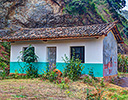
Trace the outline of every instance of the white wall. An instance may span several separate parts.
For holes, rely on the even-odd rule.
[[[19,52],[23,50],[23,47],[27,47],[30,44],[35,47],[35,52],[38,56],[39,57],[38,62],[46,62],[47,60],[47,47],[55,47],[57,48],[57,52],[55,53],[57,53],[56,57],[57,55],[56,61],[59,62],[63,62],[62,58],[64,55],[65,53],[69,58],[70,56],[70,47],[73,46],[85,46],[85,63],[103,63],[103,38],[105,37],[102,37],[98,39],[83,39],[67,40],[50,41],[49,41],[45,43],[42,41],[38,42],[40,41],[26,42],[20,42],[12,43],[11,48],[11,57],[10,61],[13,62],[17,62],[17,58],[20,54]]]

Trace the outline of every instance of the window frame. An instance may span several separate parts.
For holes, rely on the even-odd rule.
[[[82,48],[83,50],[83,55],[82,53],[83,57],[83,60],[79,59],[81,60],[81,63],[85,63],[85,46],[70,46],[70,60],[72,57],[72,48]],[[76,53],[75,52],[75,54],[76,54]]]
[[[47,55],[46,53],[47,62],[49,62],[48,59],[49,59],[48,56],[48,48],[55,48],[55,65],[57,62],[57,46],[47,46],[46,50],[47,52],[46,51]]]

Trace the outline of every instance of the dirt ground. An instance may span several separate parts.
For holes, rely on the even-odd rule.
[[[23,100],[27,99],[28,100],[37,100],[35,99],[42,100],[52,100],[50,99],[57,100],[77,100],[81,98],[83,98],[84,99],[83,95],[79,95],[80,93],[80,89],[76,89],[74,86],[74,83],[72,83],[72,88],[68,89],[60,89],[60,86],[56,84],[52,83],[51,83],[48,81],[42,81],[38,79],[30,80],[32,79],[10,79],[8,80],[1,80],[0,83],[0,99],[3,100],[8,99],[6,98],[13,99],[18,99],[18,98]]]
[[[65,89],[61,89],[61,85],[59,84],[55,84],[48,81],[47,80],[43,81],[39,79],[6,79],[4,80],[0,80],[0,100],[86,100],[87,94],[87,89],[89,89],[91,94],[97,94],[98,92],[94,86],[91,86],[86,84],[81,81],[71,82],[67,85],[69,86],[65,86]],[[103,91],[102,97],[104,97],[108,100],[113,100],[118,98],[118,96],[122,96],[123,91],[126,91],[124,99],[128,100],[127,89],[113,84],[107,83],[105,83],[105,87],[101,88],[100,91]],[[113,97],[111,96],[116,95]],[[116,93],[117,95],[114,94]]]
[[[116,83],[118,85],[122,87],[124,87],[128,88],[128,77],[125,77],[118,79]]]

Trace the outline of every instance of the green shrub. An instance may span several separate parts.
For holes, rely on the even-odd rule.
[[[86,94],[87,95],[86,100],[94,100],[94,97],[91,96],[94,95],[90,92],[92,91],[87,88],[86,91],[87,91]]]
[[[95,81],[92,77],[88,76],[85,76],[83,80],[84,83],[88,83],[90,85],[94,85]]]
[[[66,7],[65,5],[64,11],[65,11],[70,14],[79,14],[80,15],[86,12],[86,5],[87,1],[85,0],[65,0],[65,3]]]
[[[9,59],[8,55],[2,55],[7,59]]]
[[[10,48],[11,48],[10,42],[2,42],[1,44],[5,49],[5,51],[9,53],[10,52]]]
[[[107,98],[103,97],[103,92],[105,91],[101,90],[101,87],[99,86],[96,87],[95,85],[95,89],[97,90],[97,95],[95,96],[95,100],[107,100],[105,99]]]
[[[95,81],[96,82],[98,82],[98,80],[94,75],[93,68],[90,67],[90,70],[88,67],[89,71],[88,75],[92,77]]]
[[[93,69],[91,67],[89,70],[89,77],[90,75],[93,79],[94,77]]]
[[[1,52],[2,54],[6,54],[6,52],[2,51]]]
[[[102,78],[102,80],[100,82],[101,87],[104,87],[105,86],[104,82],[104,78]]]
[[[0,77],[1,79],[5,79],[6,77],[7,76],[5,71],[3,70],[4,71],[0,73]]]
[[[123,95],[121,94],[126,95],[128,94],[128,90],[123,90],[120,94]]]
[[[120,95],[116,93],[114,95],[113,94],[111,98],[113,99],[122,100],[127,100],[128,99],[128,95]]]
[[[18,56],[18,63],[20,59],[21,60],[27,64],[25,66],[21,66],[21,70],[24,71],[25,69],[27,76],[27,78],[37,78],[38,76],[38,68],[35,67],[35,65],[34,67],[32,63],[36,61],[37,61],[38,57],[35,53],[34,50],[34,49],[30,44],[26,49],[25,51],[21,51],[20,54],[21,52],[21,56]]]
[[[3,72],[0,72],[0,76],[2,79],[6,79],[6,78],[8,75],[8,70],[5,68],[3,68]]]
[[[14,78],[16,79],[20,78],[19,77],[18,71],[15,71]]]
[[[55,81],[57,78],[58,76],[55,71],[54,73],[52,70],[48,70],[48,71],[43,73],[41,78],[46,79],[47,79],[51,82]]]
[[[51,71],[49,72],[48,73],[48,78],[50,81],[51,82],[52,82],[57,79],[57,75],[58,76],[55,72]]]
[[[75,59],[73,55],[71,59],[69,59],[65,54],[65,58],[63,58],[63,59],[66,64],[66,68],[64,68],[63,76],[66,77],[70,78],[68,79],[77,80],[81,75],[81,73],[84,67],[83,66],[81,63],[81,60],[79,59]]]
[[[118,71],[121,72],[128,72],[128,56],[123,56],[125,55],[118,54]]]
[[[105,96],[104,98],[103,96],[103,92],[105,92],[100,89],[102,88],[98,86],[96,87],[95,85],[95,88],[97,92],[97,94],[95,95],[90,92],[92,91],[87,88],[87,92],[86,93],[87,95],[86,100],[106,100]]]
[[[3,69],[8,67],[8,65],[4,62],[0,62],[0,68]]]
[[[61,89],[69,89],[69,85],[66,83],[65,82],[63,79],[59,85]]]
[[[110,82],[113,84],[115,84],[115,79],[113,77]]]
[[[20,52],[23,53],[22,58],[21,56],[21,60],[29,64],[33,62],[37,61],[38,57],[35,53],[34,50],[34,46],[33,48],[30,44],[26,49],[27,50]]]
[[[9,42],[3,42],[1,43],[0,44],[1,49],[3,45],[4,49],[5,47],[5,51],[1,51],[1,53],[2,53],[4,57],[0,57],[0,67],[2,67],[2,68],[5,67],[3,68],[7,67],[9,65],[10,59],[9,57],[10,53],[10,47],[11,47]],[[6,58],[6,59],[5,60],[5,58]],[[0,68],[0,69],[1,69],[1,68]]]
[[[108,88],[109,91],[114,92],[118,90],[115,88]]]
[[[35,66],[31,65],[29,65],[26,72],[26,76],[29,78],[37,78],[38,76],[38,70]]]

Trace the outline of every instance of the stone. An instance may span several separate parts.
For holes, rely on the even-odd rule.
[[[85,24],[89,24],[91,23],[87,20],[86,15],[78,16],[73,16],[69,14],[63,13],[63,8],[65,4],[63,1],[64,0],[56,0],[56,2],[55,2],[51,0],[15,0],[17,1],[13,0],[12,1],[2,2],[0,6],[0,28],[8,27],[9,29],[10,27],[17,28],[12,30],[17,30],[18,28],[16,27],[34,28],[52,27],[60,27],[65,26],[63,27],[72,26],[76,26],[74,25],[80,26]],[[95,21],[97,20],[99,23],[99,19],[96,18]],[[7,21],[10,20],[12,21]]]

